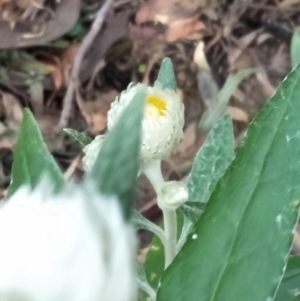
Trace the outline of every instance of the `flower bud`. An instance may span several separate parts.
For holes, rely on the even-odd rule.
[[[188,199],[188,192],[187,187],[184,183],[176,181],[168,181],[170,182],[165,182],[160,188],[158,192],[158,206],[163,209],[176,209],[183,205]]]
[[[132,100],[139,87],[141,87],[146,90],[145,108],[142,129],[142,140],[140,156],[141,160],[163,159],[167,157],[171,154],[181,141],[183,137],[183,133],[182,129],[184,124],[184,106],[176,92],[172,90],[162,88],[160,82],[156,81],[153,87],[147,86],[140,84],[135,85],[131,84],[128,86],[127,90],[123,91],[120,96],[112,103],[110,111],[108,113],[108,122],[107,127],[110,131],[114,126],[124,110]]]
[[[160,160],[168,157],[176,148],[183,138],[183,133],[182,129],[184,124],[184,106],[175,90],[162,89],[161,84],[157,81],[152,88],[142,84],[133,85],[131,83],[126,90],[122,92],[120,96],[111,104],[111,108],[108,113],[108,122],[107,126],[108,132],[115,126],[121,115],[132,100],[137,92],[138,88],[143,88],[146,92],[146,99],[140,100],[145,102],[145,107],[144,116],[142,124],[142,137],[140,154],[141,166],[145,161],[154,160]],[[105,135],[101,135],[96,137],[94,141],[83,149],[85,155],[83,159],[84,167],[86,171],[90,171],[102,146]]]

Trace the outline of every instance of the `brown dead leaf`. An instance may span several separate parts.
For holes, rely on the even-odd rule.
[[[60,88],[65,87],[67,86],[70,80],[70,77],[71,71],[76,54],[78,49],[78,45],[71,45],[73,46],[68,47],[63,53],[60,58],[56,57],[54,59],[56,66],[56,67],[50,74],[53,81],[55,90],[59,90]]]
[[[154,44],[161,42],[161,44],[164,40],[163,31],[154,26],[141,26],[133,24],[129,24],[129,28],[131,39],[136,42],[144,41],[144,43],[147,42],[147,46],[151,43],[155,43]]]
[[[106,51],[118,40],[126,35],[128,31],[128,19],[132,12],[130,8],[113,14],[109,14],[106,19],[106,23],[104,28],[98,35],[94,41],[93,46],[86,54],[85,59],[83,60],[80,72],[80,81],[84,82],[89,79],[93,72],[94,68],[103,58]]]
[[[267,98],[271,97],[274,93],[275,93],[276,89],[271,83],[268,77],[268,76],[264,70],[259,71],[261,72],[256,72],[255,75],[259,83],[260,83]]]
[[[0,91],[1,99],[3,103],[6,115],[6,122],[8,129],[15,130],[13,131],[18,131],[19,128],[21,124],[23,117],[22,108],[19,101],[18,100],[14,95]]]
[[[39,61],[39,60],[32,59],[28,60],[22,60],[20,59],[18,63],[18,69],[23,70],[21,71],[29,72],[33,71],[37,73],[42,75],[46,75],[52,72],[57,69],[57,66],[53,65],[52,63]]]
[[[23,9],[27,8],[30,4],[31,4],[32,0],[14,0],[14,3],[18,8]]]
[[[51,79],[52,78],[55,90],[59,90],[63,85],[64,81],[62,73],[60,68],[56,68],[58,69],[53,70],[50,75],[51,75]]]
[[[150,248],[150,246],[147,247],[142,249],[141,249],[138,255],[138,261],[140,264],[144,264],[146,260],[147,254]]]
[[[68,85],[70,78],[71,71],[73,64],[75,58],[79,47],[79,45],[73,45],[69,47],[68,47],[61,57],[61,62],[60,66],[63,78],[63,82],[65,86]]]
[[[54,13],[49,17],[50,14],[35,15],[32,11],[29,13],[34,15],[34,20],[24,20],[14,19],[16,17],[11,14],[12,20],[4,21],[0,21],[0,49],[22,47],[36,45],[43,45],[61,36],[73,27],[77,20],[80,12],[81,4],[81,0],[64,0],[62,1],[58,1]]]
[[[4,134],[5,134],[6,130],[7,132],[7,128],[1,121],[0,123],[0,136]],[[0,147],[1,149],[1,145]]]
[[[5,124],[0,123],[0,148],[12,149],[16,143],[17,135],[16,135],[18,131],[22,121],[23,115],[21,106],[18,100],[14,95],[0,91],[0,102],[2,103],[4,110]]]
[[[55,111],[48,110],[44,112],[40,112],[39,114],[35,114],[35,118],[38,124],[48,149],[51,151],[64,149],[63,148],[63,136],[58,136],[53,130],[54,127],[58,124],[59,120],[59,112]]]
[[[226,110],[230,115],[233,120],[248,123],[249,121],[249,117],[247,113],[243,110],[239,108],[235,107],[229,106]]]
[[[161,0],[150,0],[143,3],[137,13],[136,12],[135,20],[137,24],[154,21],[163,23],[164,24],[169,24],[177,20],[188,18],[192,17],[199,8],[207,7],[212,5],[217,1],[213,0],[167,0],[169,1]]]
[[[184,19],[175,21],[169,24],[166,34],[166,40],[169,42],[173,42],[180,39],[198,39],[202,36],[200,34],[199,36],[199,31],[205,29],[205,25],[200,21],[199,22],[198,17],[191,17],[193,18]]]
[[[196,121],[188,125],[184,132],[184,136],[183,140],[177,149],[177,153],[178,153],[183,157],[185,157],[185,155],[190,148],[194,146],[197,138],[197,125]]]
[[[283,0],[282,2],[278,4],[278,7],[281,8],[286,8],[293,5],[300,3],[300,0]]]
[[[168,16],[173,7],[176,7],[180,1],[176,0],[162,1],[164,0],[151,0],[143,3],[143,4],[137,12],[135,18],[135,22],[138,24],[154,21],[160,22],[164,24],[169,23],[170,20],[169,20]]]
[[[257,38],[257,45],[258,45],[262,44],[268,40],[273,38],[273,37],[270,33],[262,32]]]
[[[10,2],[12,0],[0,0],[0,6],[1,6],[6,3]]]
[[[135,18],[136,24],[140,24],[153,21],[152,22],[164,24],[167,28],[166,35],[166,39],[169,43],[183,38],[188,39],[199,39],[201,36],[198,31],[205,28],[204,24],[198,20],[203,8],[207,8],[216,2],[213,0],[189,0],[185,1],[181,0],[172,0],[168,1],[160,0],[149,0],[142,5],[138,11]]]
[[[41,82],[39,81],[35,81],[29,86],[28,91],[30,98],[31,103],[36,114],[40,114],[43,112],[44,94],[44,88]]]
[[[237,47],[231,50],[228,57],[229,65],[230,65],[229,70],[241,70],[241,69],[253,67],[253,56],[251,50],[248,46],[255,40],[259,33],[259,30],[257,30],[249,33],[239,39],[233,39]]]
[[[45,0],[32,0],[27,2],[24,0],[19,0],[20,2],[19,4],[23,5],[23,11],[21,15],[21,19],[24,20],[34,20],[38,13],[42,11],[42,10],[46,10],[51,13],[50,14],[50,15],[54,15],[54,13],[48,8],[44,6]]]
[[[208,63],[206,58],[205,51],[205,45],[203,41],[200,41],[195,48],[193,57],[193,61],[197,66],[199,68],[209,71],[211,71]]]
[[[298,224],[296,228],[296,230],[294,236],[292,251],[298,254],[300,253],[300,225]]]
[[[283,77],[290,71],[291,67],[290,56],[288,46],[283,43],[278,47],[278,48],[277,52],[273,55],[271,59],[271,63],[268,67],[269,70],[273,73],[278,74]]]
[[[16,135],[12,135],[11,133],[7,135],[4,134],[0,136],[0,148],[7,149],[13,149],[15,145],[17,139]]]
[[[110,109],[110,105],[115,99],[119,94],[116,90],[110,90],[112,91],[99,93],[96,96],[96,100],[92,101],[87,101],[83,100],[82,96],[77,92],[76,97],[77,103],[80,109],[82,114],[85,119],[88,126],[88,131],[93,135],[97,135],[104,131],[107,125],[107,113]]]
[[[148,22],[152,22],[164,24],[167,28],[166,35],[166,39],[169,43],[183,38],[186,39],[199,39],[200,37],[198,31],[205,28],[204,24],[199,21],[200,9],[208,5],[212,1],[202,0],[195,1],[191,0],[186,1],[178,0],[172,0],[168,1],[160,0],[151,0],[144,3],[137,12],[135,20],[138,25]]]

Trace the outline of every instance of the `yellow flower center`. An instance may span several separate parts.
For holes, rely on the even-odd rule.
[[[162,99],[156,96],[150,95],[148,95],[146,101],[147,105],[146,106],[146,115],[150,115],[154,117],[154,115],[157,116],[165,116],[166,111],[167,107],[166,106],[166,102]]]

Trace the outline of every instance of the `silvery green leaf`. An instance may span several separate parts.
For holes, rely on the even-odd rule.
[[[203,115],[201,119],[199,124],[199,128],[203,130],[209,130],[219,119],[225,112],[226,108],[231,97],[237,88],[240,83],[247,77],[253,73],[257,71],[257,69],[246,69],[238,72],[238,73],[229,76],[223,87],[219,92],[217,98],[217,102],[215,107],[207,109]]]
[[[298,31],[296,29],[292,37],[291,43],[291,47],[290,52],[291,50],[291,62],[292,68],[296,67],[297,65],[300,61],[300,52],[299,54],[300,46],[300,35]]]
[[[191,222],[195,223],[199,218],[204,209],[205,205],[204,203],[196,202],[192,202],[188,201],[181,207],[180,208],[180,209],[186,218],[187,217]]]
[[[11,183],[8,189],[8,197],[12,196],[21,186],[26,185],[33,189],[39,184],[42,179],[41,177],[46,174],[51,181],[54,189],[57,192],[61,191],[65,185],[65,181],[62,173],[48,149],[44,141],[38,125],[29,109],[25,108],[23,112],[23,119],[16,146],[14,152],[14,160],[12,168]]]
[[[198,219],[203,210],[205,205],[214,189],[219,179],[221,178],[232,161],[234,156],[234,140],[232,124],[230,117],[225,115],[219,120],[211,130],[203,145],[198,152],[194,160],[191,172],[190,173],[187,186],[189,194],[189,201],[183,205],[180,209],[194,224]]]
[[[136,277],[138,288],[142,290],[148,294],[153,301],[156,299],[156,293],[153,289],[149,284],[147,280],[143,266],[139,263],[137,263],[136,266]]]
[[[131,218],[131,222],[135,229],[136,227],[137,231],[139,229],[143,229],[148,230],[152,232],[158,236],[164,244],[165,238],[164,233],[162,229],[158,226],[147,219],[138,212],[136,210],[132,210]]]
[[[193,228],[193,222],[184,215],[184,221],[183,226],[182,228],[180,237],[177,244],[177,254],[180,251],[186,240],[188,235],[190,234]]]
[[[163,59],[159,72],[157,80],[158,81],[160,82],[163,88],[164,89],[168,89],[176,91],[177,90],[177,86],[175,76],[171,59],[166,57],[166,58]]]
[[[117,195],[124,213],[124,218],[129,219],[130,214],[134,197],[135,185],[139,167],[139,155],[141,140],[141,123],[143,116],[144,99],[146,97],[144,89],[139,88],[133,98],[124,111],[113,128],[106,136],[105,140],[92,169],[87,175],[87,177],[93,179],[97,185],[100,192],[106,195]]]
[[[93,140],[89,137],[73,129],[67,128],[63,130],[76,140],[83,146],[85,146],[91,143],[92,141]]]
[[[276,296],[274,300],[277,301],[299,301],[300,299],[300,257],[298,254],[297,256],[293,256],[289,257],[288,263],[282,280],[279,286]]]

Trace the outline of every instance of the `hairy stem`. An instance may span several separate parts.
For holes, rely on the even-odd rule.
[[[176,255],[177,247],[177,227],[176,210],[162,209],[164,218],[164,228],[166,241],[165,246],[165,267],[166,269],[173,260]]]
[[[161,208],[163,212],[164,222],[164,226],[165,240],[163,241],[164,245],[165,253],[165,269],[172,262],[177,253],[177,225],[176,210],[171,209]],[[143,167],[143,171],[151,183],[158,196],[159,191],[161,187],[165,182],[162,175],[161,170],[161,160],[153,160],[151,161],[145,162]]]

